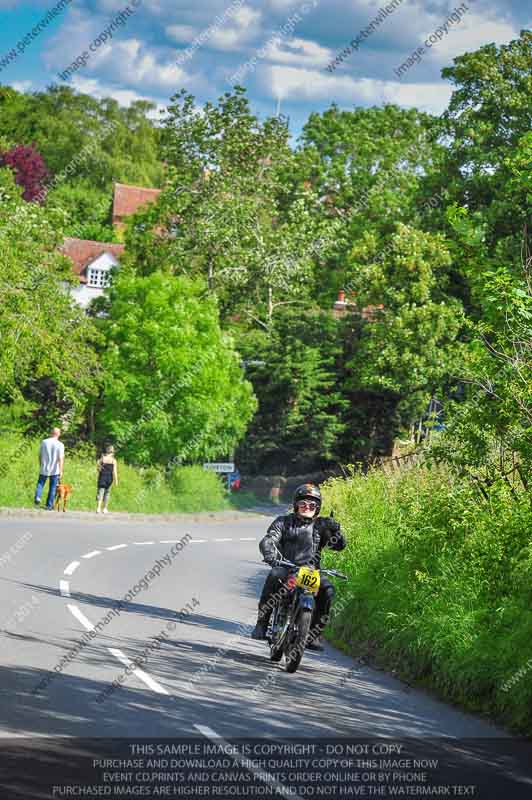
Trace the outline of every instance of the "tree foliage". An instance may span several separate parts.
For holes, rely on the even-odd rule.
[[[73,302],[63,287],[71,281],[70,266],[57,250],[61,241],[58,234],[63,222],[60,212],[51,213],[37,204],[25,202],[20,195],[20,189],[15,185],[10,170],[0,169],[0,300],[0,397],[3,402],[12,403],[30,395],[40,380],[48,383],[48,397],[55,398],[56,406],[52,403],[43,416],[43,424],[55,414],[69,410],[79,411],[88,396],[95,391],[95,377],[96,362],[91,344],[96,336],[91,322]]]
[[[261,331],[241,334],[238,340],[259,403],[258,410],[239,454],[239,460],[245,468],[254,472],[270,472],[295,473],[310,468],[320,468],[337,459],[340,442],[347,431],[342,416],[347,404],[338,384],[338,373],[341,361],[342,344],[339,324],[331,314],[316,308],[298,307],[284,309],[277,315],[268,335]]]
[[[0,167],[8,167],[13,171],[16,183],[23,188],[22,198],[27,201],[31,201],[38,197],[49,174],[48,170],[42,157],[35,147],[28,145],[18,145],[0,154]]]
[[[193,97],[183,92],[173,97],[164,125],[163,156],[168,168],[168,179],[166,189],[157,207],[149,209],[133,229],[128,243],[141,270],[145,273],[162,266],[171,272],[204,277],[210,292],[216,293],[223,315],[241,310],[256,324],[267,328],[277,307],[309,295],[312,278],[312,260],[307,248],[312,238],[312,223],[304,197],[296,197],[287,209],[279,203],[282,192],[281,170],[294,159],[288,144],[288,131],[282,119],[270,118],[261,123],[251,112],[243,90],[236,89],[234,93],[226,93],[217,104],[206,103],[202,113],[198,114]],[[162,235],[153,232],[154,223],[165,231]]]
[[[138,277],[127,270],[120,270],[110,292],[109,317],[106,323],[107,346],[102,356],[104,375],[103,406],[100,419],[104,434],[111,436],[127,459],[139,464],[192,462],[200,459],[227,457],[242,436],[255,409],[255,402],[250,384],[244,378],[231,338],[220,330],[215,300],[206,297],[202,281],[160,272]]]

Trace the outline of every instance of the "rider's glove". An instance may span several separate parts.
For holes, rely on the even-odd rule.
[[[323,517],[320,519],[322,527],[329,535],[333,535],[340,532],[340,524],[335,520],[331,517]]]
[[[320,520],[322,527],[320,532],[324,538],[322,540],[324,545],[330,547],[331,549],[339,551],[344,549],[346,545],[345,539],[342,534],[340,524],[330,517],[327,517]]]

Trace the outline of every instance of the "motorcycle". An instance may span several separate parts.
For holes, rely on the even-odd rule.
[[[290,571],[284,584],[282,594],[272,611],[266,635],[270,648],[270,660],[278,663],[285,656],[286,672],[295,673],[301,662],[309,634],[317,596],[320,588],[320,575],[327,575],[348,581],[348,577],[335,570],[319,569],[312,565],[300,566],[282,558],[275,562],[277,566],[287,567]]]

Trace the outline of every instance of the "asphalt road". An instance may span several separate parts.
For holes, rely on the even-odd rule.
[[[300,670],[293,676],[269,661],[267,646],[241,634],[241,626],[254,623],[259,591],[267,571],[256,547],[271,518],[254,514],[204,516],[169,522],[83,517],[42,511],[27,518],[0,516],[0,737],[217,737],[342,737],[503,737],[507,734],[490,723],[449,706],[382,673],[357,662],[328,646],[323,654],[306,653]],[[90,631],[127,596],[131,599],[90,638]],[[124,671],[138,655],[144,658],[139,670],[125,678]],[[61,665],[61,659],[73,651],[87,631],[87,642],[71,660]],[[106,697],[101,695],[121,675],[125,681]]]

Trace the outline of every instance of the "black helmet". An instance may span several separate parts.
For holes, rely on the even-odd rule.
[[[319,489],[315,484],[307,483],[299,486],[295,491],[293,499],[293,504],[294,512],[297,511],[297,502],[306,499],[314,499],[317,503],[317,507],[315,517],[319,514],[321,506],[322,497]]]

